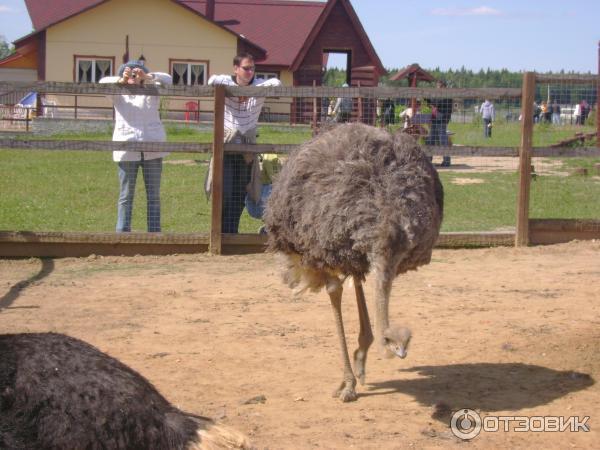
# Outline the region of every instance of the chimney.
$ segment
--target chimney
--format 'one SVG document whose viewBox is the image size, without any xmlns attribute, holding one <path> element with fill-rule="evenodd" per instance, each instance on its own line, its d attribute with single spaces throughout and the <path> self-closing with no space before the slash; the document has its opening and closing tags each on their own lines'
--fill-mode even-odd
<svg viewBox="0 0 600 450">
<path fill-rule="evenodd" d="M 205 15 L 209 20 L 214 21 L 215 19 L 215 0 L 206 0 L 206 8 Z"/>
</svg>

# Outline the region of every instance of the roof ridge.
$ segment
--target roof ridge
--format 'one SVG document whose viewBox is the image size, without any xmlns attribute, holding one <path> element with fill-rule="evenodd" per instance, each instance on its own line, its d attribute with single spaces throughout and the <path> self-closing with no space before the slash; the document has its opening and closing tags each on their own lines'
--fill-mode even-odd
<svg viewBox="0 0 600 450">
<path fill-rule="evenodd" d="M 250 0 L 252 5 L 271 5 L 275 4 L 283 6 L 313 6 L 322 7 L 326 5 L 327 1 L 316 0 L 310 1 L 312 0 Z M 247 5 L 249 4 L 248 0 L 215 0 L 219 4 L 232 4 Z M 187 0 L 179 0 L 184 4 Z"/>
</svg>

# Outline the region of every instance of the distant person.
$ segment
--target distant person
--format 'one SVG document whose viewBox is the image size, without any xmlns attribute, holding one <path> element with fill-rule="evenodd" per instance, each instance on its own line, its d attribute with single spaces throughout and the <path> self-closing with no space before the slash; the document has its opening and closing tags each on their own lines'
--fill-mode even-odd
<svg viewBox="0 0 600 450">
<path fill-rule="evenodd" d="M 238 233 L 240 219 L 243 212 L 247 192 L 257 203 L 260 199 L 259 168 L 258 156 L 250 153 L 234 153 L 226 152 L 223 159 L 223 190 L 222 233 Z M 255 144 L 257 135 L 257 123 L 266 97 L 225 97 L 224 138 L 225 143 L 243 144 Z M 233 59 L 233 75 L 212 75 L 208 81 L 208 85 L 243 86 L 281 86 L 281 81 L 276 78 L 265 80 L 255 78 L 255 64 L 254 57 L 248 53 L 242 53 Z M 205 192 L 210 196 L 212 180 L 212 161 L 205 182 Z"/>
<path fill-rule="evenodd" d="M 434 98 L 432 99 L 428 99 L 428 102 L 432 108 L 432 112 L 431 125 L 429 135 L 425 141 L 426 145 L 450 146 L 447 129 L 447 126 L 451 119 L 453 104 L 453 100 L 450 98 Z M 451 164 L 451 157 L 445 154 L 441 165 L 448 168 Z M 446 84 L 442 79 L 436 82 L 437 89 L 442 89 L 446 88 Z"/>
<path fill-rule="evenodd" d="M 406 129 L 410 126 L 412 125 L 412 120 L 414 116 L 420 112 L 420 103 L 421 102 L 417 101 L 415 110 L 414 112 L 412 107 L 409 107 L 403 110 L 400 114 L 400 118 L 404 120 L 403 128 Z"/>
<path fill-rule="evenodd" d="M 560 125 L 560 120 L 561 108 L 557 101 L 555 99 L 552 105 L 552 111 L 551 109 L 552 117 L 552 124 L 556 125 Z"/>
<path fill-rule="evenodd" d="M 385 126 L 395 124 L 396 120 L 395 115 L 395 104 L 394 100 L 388 98 L 383 101 L 382 106 L 382 124 Z"/>
<path fill-rule="evenodd" d="M 541 106 L 541 112 L 542 122 L 545 123 L 551 123 L 552 110 L 550 105 L 545 101 L 542 101 Z"/>
<path fill-rule="evenodd" d="M 539 105 L 534 101 L 533 106 L 533 121 L 534 123 L 538 123 L 540 120 L 541 109 Z"/>
<path fill-rule="evenodd" d="M 575 119 L 575 125 L 581 125 L 581 104 L 579 103 L 575 105 L 573 115 Z"/>
<path fill-rule="evenodd" d="M 118 204 L 116 232 L 130 232 L 133 205 L 138 169 L 141 167 L 145 186 L 147 201 L 147 232 L 161 232 L 160 195 L 160 188 L 163 158 L 169 153 L 159 152 L 113 151 L 113 160 L 118 163 L 118 170 L 120 189 Z M 112 99 L 115 112 L 115 122 L 113 141 L 135 141 L 166 142 L 166 134 L 159 115 L 160 96 L 145 95 L 113 95 Z M 165 73 L 152 72 L 140 61 L 132 60 L 120 66 L 117 76 L 104 77 L 98 82 L 134 85 L 155 84 L 172 84 L 171 76 Z"/>
<path fill-rule="evenodd" d="M 484 138 L 492 138 L 492 125 L 495 118 L 495 112 L 493 103 L 486 99 L 480 107 L 479 111 L 482 116 L 484 129 Z"/>
<path fill-rule="evenodd" d="M 584 99 L 580 102 L 581 114 L 581 125 L 585 125 L 585 123 L 587 119 L 590 112 L 591 108 L 587 101 Z"/>
<path fill-rule="evenodd" d="M 334 121 L 340 123 L 350 122 L 353 106 L 353 98 L 349 97 L 339 97 L 336 102 L 333 109 L 333 113 Z M 345 83 L 341 87 L 347 88 L 349 84 Z"/>
</svg>

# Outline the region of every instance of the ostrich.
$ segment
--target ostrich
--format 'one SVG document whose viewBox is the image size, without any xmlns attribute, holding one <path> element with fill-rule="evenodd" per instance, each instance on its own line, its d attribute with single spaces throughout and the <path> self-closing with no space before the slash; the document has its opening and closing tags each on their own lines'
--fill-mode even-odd
<svg viewBox="0 0 600 450">
<path fill-rule="evenodd" d="M 61 334 L 41 333 L 37 334 L 0 334 L 0 448 L 21 449 L 146 449 L 163 450 L 249 448 L 246 438 L 238 433 L 216 424 L 209 419 L 182 412 L 172 405 L 143 377 L 125 365 L 84 342 Z"/>
<path fill-rule="evenodd" d="M 284 254 L 284 281 L 298 293 L 309 289 L 316 292 L 325 286 L 333 308 L 344 366 L 343 381 L 333 394 L 345 402 L 356 399 L 356 378 L 364 385 L 367 352 L 374 340 L 362 285 L 368 272 L 374 270 L 375 292 L 375 343 L 385 357 L 405 357 L 412 333 L 405 327 L 389 327 L 388 306 L 391 287 L 395 276 L 430 262 L 432 250 L 439 234 L 443 210 L 443 191 L 437 172 L 412 137 L 402 134 L 392 135 L 386 131 L 358 123 L 338 126 L 314 138 L 292 153 L 275 181 L 265 216 L 265 223 L 269 233 L 268 250 Z M 341 311 L 342 283 L 349 275 L 353 279 L 358 308 L 360 328 L 357 348 L 354 354 L 354 374 L 348 356 Z"/>
</svg>

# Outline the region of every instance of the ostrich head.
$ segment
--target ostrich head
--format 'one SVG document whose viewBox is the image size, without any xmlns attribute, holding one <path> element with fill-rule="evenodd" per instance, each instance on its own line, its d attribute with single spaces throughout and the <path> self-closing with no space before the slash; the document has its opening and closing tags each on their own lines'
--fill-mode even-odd
<svg viewBox="0 0 600 450">
<path fill-rule="evenodd" d="M 408 348 L 412 334 L 408 328 L 402 327 L 392 327 L 385 329 L 383 333 L 385 354 L 386 358 L 392 358 L 393 356 L 397 356 L 403 359 L 407 356 Z"/>
</svg>

